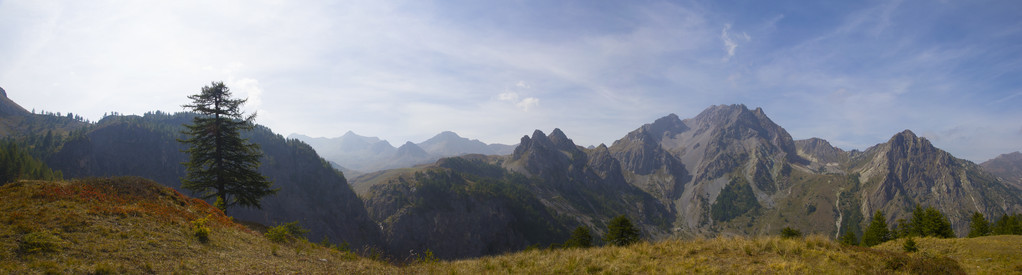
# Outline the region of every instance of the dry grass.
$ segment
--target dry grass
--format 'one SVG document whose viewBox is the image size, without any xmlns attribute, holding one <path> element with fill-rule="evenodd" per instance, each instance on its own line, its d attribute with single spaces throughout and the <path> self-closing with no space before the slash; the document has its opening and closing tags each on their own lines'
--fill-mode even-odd
<svg viewBox="0 0 1022 275">
<path fill-rule="evenodd" d="M 683 241 L 667 241 L 656 243 L 643 243 L 625 247 L 531 251 L 485 258 L 411 267 L 414 272 L 458 274 L 500 273 L 533 274 L 606 274 L 639 273 L 659 274 L 700 273 L 760 274 L 764 273 L 811 274 L 913 273 L 935 271 L 952 274 L 961 271 L 954 262 L 856 247 L 842 246 L 822 236 L 813 236 L 803 239 L 782 239 L 778 237 L 743 238 L 723 238 Z"/>
<path fill-rule="evenodd" d="M 1014 235 L 1004 235 L 973 238 L 943 239 L 930 237 L 913 239 L 917 242 L 918 254 L 948 257 L 957 261 L 968 274 L 1022 274 L 1022 236 Z M 875 249 L 891 251 L 902 251 L 903 239 L 899 239 L 879 245 Z"/>
<path fill-rule="evenodd" d="M 376 273 L 397 269 L 388 264 L 359 257 L 350 253 L 329 249 L 303 241 L 275 245 L 261 235 L 233 222 L 221 212 L 200 200 L 192 199 L 150 181 L 136 178 L 119 178 L 64 182 L 21 182 L 0 186 L 0 273 L 187 273 Z M 206 226 L 210 227 L 209 242 L 203 243 L 197 239 L 191 221 L 209 217 Z M 27 239 L 47 235 L 54 238 L 39 241 L 54 248 L 49 251 L 29 251 L 22 249 Z"/>
</svg>

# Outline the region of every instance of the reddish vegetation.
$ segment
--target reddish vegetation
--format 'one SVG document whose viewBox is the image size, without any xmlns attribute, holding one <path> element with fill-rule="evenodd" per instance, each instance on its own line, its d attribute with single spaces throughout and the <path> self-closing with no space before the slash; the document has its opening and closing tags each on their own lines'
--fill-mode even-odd
<svg viewBox="0 0 1022 275">
<path fill-rule="evenodd" d="M 190 198 L 174 190 L 142 178 L 127 177 L 125 178 L 98 178 L 72 181 L 71 183 L 63 184 L 55 183 L 40 189 L 31 197 L 51 202 L 66 200 L 89 204 L 89 214 L 115 215 L 123 217 L 132 216 L 145 216 L 166 222 L 186 223 L 198 219 L 208 217 L 211 222 L 208 226 L 227 227 L 248 230 L 247 228 L 234 222 L 220 210 L 200 199 Z"/>
</svg>

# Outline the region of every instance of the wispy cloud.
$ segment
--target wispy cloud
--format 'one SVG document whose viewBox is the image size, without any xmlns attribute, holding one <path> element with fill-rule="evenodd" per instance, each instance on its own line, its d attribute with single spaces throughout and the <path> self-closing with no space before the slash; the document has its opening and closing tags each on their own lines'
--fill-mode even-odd
<svg viewBox="0 0 1022 275">
<path fill-rule="evenodd" d="M 735 54 L 735 50 L 739 47 L 739 42 L 747 42 L 751 40 L 750 36 L 744 32 L 736 34 L 728 33 L 731 28 L 731 24 L 725 24 L 723 29 L 721 31 L 720 38 L 723 43 L 726 54 L 722 60 L 725 62 L 729 61 Z"/>
</svg>

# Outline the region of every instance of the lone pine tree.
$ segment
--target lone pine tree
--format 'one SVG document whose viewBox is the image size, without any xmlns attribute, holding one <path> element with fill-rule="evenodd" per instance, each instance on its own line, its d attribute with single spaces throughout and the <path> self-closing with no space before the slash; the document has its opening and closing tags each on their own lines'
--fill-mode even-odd
<svg viewBox="0 0 1022 275">
<path fill-rule="evenodd" d="M 279 189 L 272 189 L 272 183 L 257 171 L 262 154 L 258 145 L 241 138 L 240 131 L 253 129 L 254 114 L 245 118 L 238 108 L 248 100 L 231 98 L 231 91 L 221 82 L 214 82 L 209 86 L 203 87 L 200 94 L 188 96 L 193 102 L 185 106 L 197 114 L 191 125 L 185 125 L 187 138 L 179 141 L 188 144 L 189 148 L 183 151 L 190 155 L 189 161 L 185 163 L 187 174 L 182 183 L 182 187 L 197 192 L 204 199 L 216 199 L 215 206 L 223 210 L 235 205 L 260 208 L 260 198 L 276 193 Z"/>
<path fill-rule="evenodd" d="M 611 220 L 608 225 L 608 231 L 604 237 L 604 241 L 608 244 L 616 246 L 623 246 L 638 242 L 640 237 L 639 232 L 625 215 L 620 215 Z"/>
</svg>

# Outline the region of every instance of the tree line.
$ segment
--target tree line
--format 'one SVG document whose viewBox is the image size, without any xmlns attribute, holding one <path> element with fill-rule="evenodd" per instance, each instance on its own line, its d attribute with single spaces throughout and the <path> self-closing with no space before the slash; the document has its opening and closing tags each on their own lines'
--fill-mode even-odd
<svg viewBox="0 0 1022 275">
<path fill-rule="evenodd" d="M 898 238 L 928 237 L 949 238 L 957 237 L 949 220 L 944 213 L 932 207 L 923 208 L 917 204 L 909 219 L 899 219 L 893 226 L 888 227 L 886 216 L 882 211 L 875 212 L 867 228 L 862 235 L 861 240 L 851 231 L 846 232 L 839 240 L 842 244 L 869 246 L 874 246 Z M 1022 214 L 1010 215 L 1004 215 L 995 222 L 987 220 L 982 213 L 974 212 L 971 219 L 969 237 L 975 237 L 995 235 L 1022 235 Z"/>
<path fill-rule="evenodd" d="M 34 157 L 26 150 L 17 145 L 15 142 L 8 140 L 0 141 L 0 185 L 18 180 L 61 180 L 63 177 L 60 171 L 55 172 L 42 162 Z"/>
</svg>

